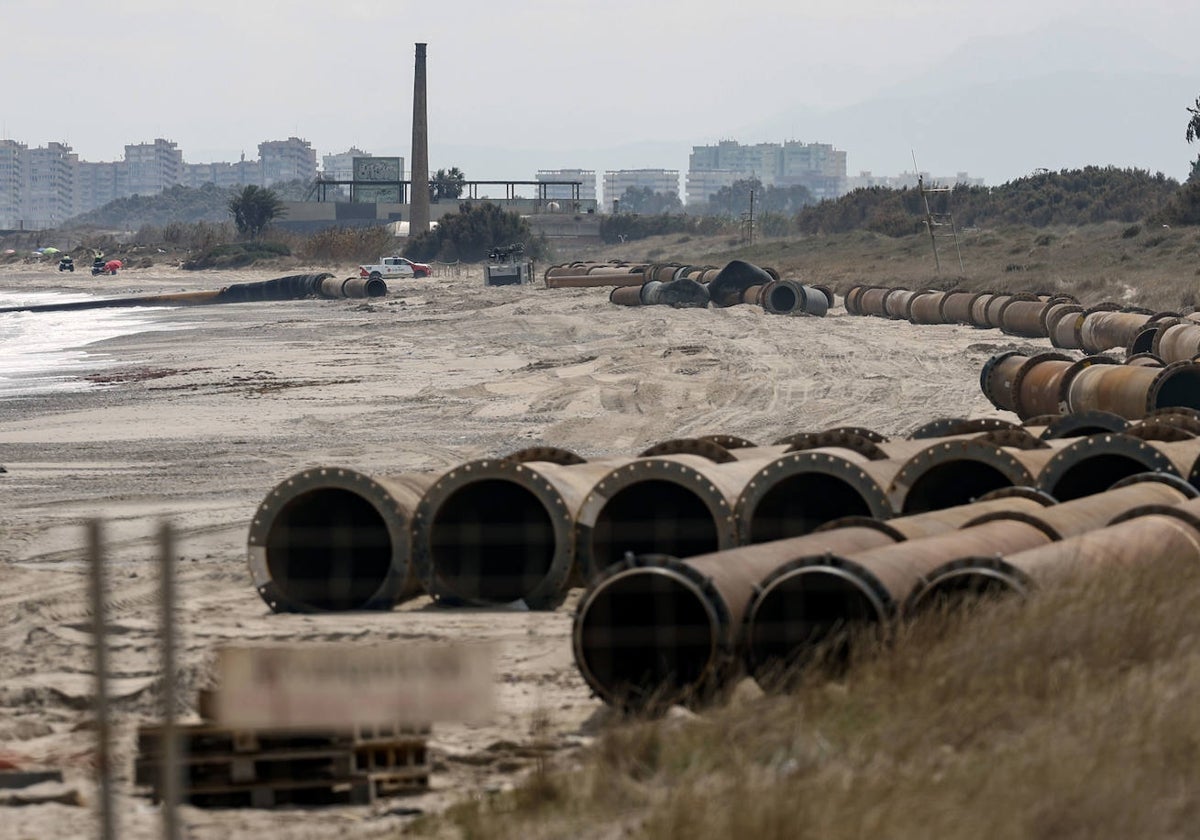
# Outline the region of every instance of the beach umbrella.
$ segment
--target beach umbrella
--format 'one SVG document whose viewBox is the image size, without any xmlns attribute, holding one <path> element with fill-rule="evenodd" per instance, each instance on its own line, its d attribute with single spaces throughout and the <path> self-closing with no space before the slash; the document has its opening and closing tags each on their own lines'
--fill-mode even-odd
<svg viewBox="0 0 1200 840">
<path fill-rule="evenodd" d="M 41 249 L 40 249 L 43 254 L 50 255 L 61 253 L 60 249 L 53 247 L 46 247 Z"/>
</svg>

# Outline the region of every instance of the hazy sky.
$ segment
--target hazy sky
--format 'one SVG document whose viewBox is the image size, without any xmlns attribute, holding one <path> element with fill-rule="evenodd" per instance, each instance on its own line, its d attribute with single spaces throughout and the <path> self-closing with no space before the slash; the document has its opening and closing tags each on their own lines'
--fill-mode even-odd
<svg viewBox="0 0 1200 840">
<path fill-rule="evenodd" d="M 209 0 L 197 4 L 154 0 L 4 0 L 0 18 L 7 33 L 0 57 L 2 135 L 35 146 L 54 140 L 66 141 L 85 160 L 120 160 L 124 145 L 164 137 L 177 142 L 188 162 L 255 158 L 259 141 L 297 136 L 310 140 L 318 156 L 357 146 L 370 152 L 409 156 L 414 41 L 428 42 L 430 166 L 462 165 L 473 178 L 531 178 L 536 167 L 613 168 L 631 166 L 685 168 L 691 145 L 733 138 L 745 143 L 791 139 L 831 142 L 848 152 L 848 168 L 894 175 L 910 153 L 911 137 L 813 137 L 811 114 L 867 101 L 954 59 L 956 76 L 970 77 L 973 45 L 1026 32 L 1063 32 L 1053 71 L 1191 73 L 1200 95 L 1196 42 L 1200 28 L 1200 4 L 1183 0 L 822 0 L 743 0 L 723 3 L 544 0 L 431 2 Z M 1010 66 L 980 81 L 996 84 L 1037 74 L 1036 62 L 1015 53 Z M 1166 174 L 1186 175 L 1185 100 L 1178 103 L 1179 166 Z M 952 153 L 939 152 L 921 168 L 950 172 L 966 168 Z M 1144 46 L 1125 55 L 1112 47 L 1128 36 Z M 899 151 L 890 158 L 873 152 L 883 141 Z M 997 165 L 992 180 L 1015 176 Z"/>
</svg>

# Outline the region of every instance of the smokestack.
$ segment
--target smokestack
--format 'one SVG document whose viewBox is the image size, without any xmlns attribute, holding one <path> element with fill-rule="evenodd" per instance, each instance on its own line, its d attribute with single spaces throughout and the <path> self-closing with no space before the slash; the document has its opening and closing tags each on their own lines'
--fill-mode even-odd
<svg viewBox="0 0 1200 840">
<path fill-rule="evenodd" d="M 411 164 L 411 186 L 409 232 L 410 238 L 428 232 L 430 221 L 428 135 L 426 99 L 426 43 L 416 43 L 413 104 Z"/>
</svg>

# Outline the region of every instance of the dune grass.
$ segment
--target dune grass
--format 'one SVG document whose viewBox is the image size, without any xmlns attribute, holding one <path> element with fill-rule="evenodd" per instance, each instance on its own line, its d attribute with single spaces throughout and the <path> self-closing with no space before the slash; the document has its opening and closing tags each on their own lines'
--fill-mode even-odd
<svg viewBox="0 0 1200 840">
<path fill-rule="evenodd" d="M 611 725 L 588 749 L 553 768 L 540 768 L 512 793 L 471 800 L 411 827 L 420 836 L 475 838 L 785 838 L 1111 838 L 1195 836 L 1200 802 L 1200 570 L 1176 562 L 1141 568 L 1108 568 L 1063 579 L 1028 599 L 979 603 L 968 609 L 930 615 L 900 628 L 890 644 L 858 639 L 850 666 L 837 674 L 811 669 L 789 694 L 754 696 L 746 684 L 724 708 Z"/>
</svg>

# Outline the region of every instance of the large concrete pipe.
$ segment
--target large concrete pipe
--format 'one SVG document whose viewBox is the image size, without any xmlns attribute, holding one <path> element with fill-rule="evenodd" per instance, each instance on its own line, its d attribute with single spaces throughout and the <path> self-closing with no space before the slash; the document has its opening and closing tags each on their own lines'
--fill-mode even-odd
<svg viewBox="0 0 1200 840">
<path fill-rule="evenodd" d="M 955 529 L 975 517 L 999 509 L 1034 509 L 1042 505 L 1023 496 L 986 502 L 890 521 L 891 528 L 880 528 L 875 520 L 865 520 L 865 524 L 679 559 L 641 555 L 618 563 L 591 583 L 581 599 L 573 624 L 573 649 L 577 665 L 586 682 L 606 703 L 638 709 L 705 699 L 723 687 L 741 666 L 738 649 L 744 614 L 758 584 L 774 570 L 799 558 L 826 552 L 849 554 L 901 541 L 907 533 L 926 536 Z"/>
<path fill-rule="evenodd" d="M 932 325 L 945 323 L 942 313 L 942 307 L 947 297 L 951 292 L 924 290 L 914 295 L 909 305 L 908 318 L 911 323 L 922 325 Z"/>
<path fill-rule="evenodd" d="M 1155 335 L 1151 351 L 1168 363 L 1193 360 L 1200 356 L 1200 324 L 1189 320 L 1184 320 L 1177 324 L 1168 326 Z"/>
<path fill-rule="evenodd" d="M 478 604 L 502 604 L 522 600 L 533 609 L 555 608 L 565 596 L 574 561 L 574 523 L 582 502 L 594 486 L 615 468 L 613 460 L 571 465 L 501 458 L 471 461 L 448 470 L 427 489 L 414 512 L 412 535 L 416 570 L 427 591 L 436 598 Z"/>
<path fill-rule="evenodd" d="M 1200 452 L 1200 440 L 1173 442 L 1146 441 L 1121 433 L 1093 435 L 1078 439 L 1054 453 L 1037 476 L 1036 486 L 1061 501 L 1073 500 L 1106 490 L 1123 479 L 1141 472 L 1162 472 L 1189 480 Z"/>
<path fill-rule="evenodd" d="M 387 609 L 421 591 L 411 559 L 411 517 L 424 491 L 434 481 L 434 475 L 408 474 L 391 477 L 372 477 L 348 468 L 324 467 L 305 470 L 284 480 L 267 494 L 255 513 L 249 529 L 248 560 L 253 583 L 262 598 L 274 612 L 306 612 Z"/>
<path fill-rule="evenodd" d="M 1134 310 L 1093 312 L 1085 317 L 1079 327 L 1080 347 L 1084 352 L 1091 354 L 1101 353 L 1112 348 L 1126 348 L 1140 331 L 1153 317 L 1153 313 Z"/>
<path fill-rule="evenodd" d="M 1175 506 L 1175 512 L 1151 512 L 1135 509 L 1128 512 L 1129 518 L 1118 517 L 1117 523 L 1040 547 L 1006 555 L 990 554 L 957 558 L 930 572 L 928 579 L 908 600 L 904 611 L 914 613 L 938 604 L 957 603 L 969 598 L 1007 593 L 1024 595 L 1055 577 L 1083 569 L 1099 572 L 1113 565 L 1129 566 L 1166 561 L 1200 563 L 1200 502 L 1190 501 Z"/>
<path fill-rule="evenodd" d="M 803 285 L 799 281 L 784 279 L 769 283 L 761 289 L 761 304 L 765 312 L 773 314 L 788 314 L 792 315 L 803 314 L 818 316 L 824 316 L 829 308 L 828 299 L 825 294 L 816 289 Z"/>
<path fill-rule="evenodd" d="M 1032 485 L 1036 474 L 1053 455 L 1053 450 L 1021 450 L 1006 448 L 981 440 L 948 440 L 928 445 L 905 461 L 886 490 L 894 510 L 903 515 L 960 505 L 988 492 L 1002 487 Z"/>
<path fill-rule="evenodd" d="M 887 621 L 923 586 L 930 573 L 964 557 L 1015 553 L 1103 527 L 1118 513 L 1138 507 L 1150 499 L 1173 504 L 1186 497 L 1168 484 L 1142 481 L 1095 497 L 1014 514 L 994 513 L 969 521 L 962 529 L 844 555 L 829 553 L 794 560 L 774 570 L 762 583 L 747 610 L 745 644 L 748 668 L 759 678 L 770 677 L 779 670 L 802 663 L 818 645 L 839 643 L 838 636 L 855 626 L 878 625 Z"/>
<path fill-rule="evenodd" d="M 1155 368 L 1132 365 L 1094 365 L 1078 372 L 1070 381 L 1066 393 L 1066 403 L 1070 412 L 1094 409 L 1108 411 L 1131 420 L 1140 419 L 1150 411 L 1175 406 L 1200 409 L 1200 364 L 1188 361 L 1173 363 L 1164 368 Z"/>
<path fill-rule="evenodd" d="M 739 541 L 733 506 L 748 480 L 761 468 L 761 462 L 753 460 L 717 464 L 698 456 L 682 454 L 638 459 L 614 469 L 597 481 L 583 502 L 576 519 L 576 557 L 586 578 L 590 578 L 624 558 L 625 554 L 663 554 L 686 557 L 732 547 Z"/>
</svg>

